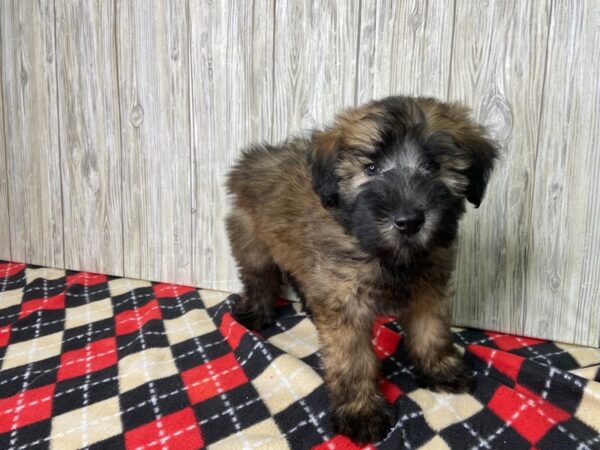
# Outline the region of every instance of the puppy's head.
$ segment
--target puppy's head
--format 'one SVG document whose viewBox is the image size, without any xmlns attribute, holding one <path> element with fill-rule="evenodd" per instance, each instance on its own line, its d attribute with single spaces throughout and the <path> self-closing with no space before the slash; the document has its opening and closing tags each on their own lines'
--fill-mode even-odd
<svg viewBox="0 0 600 450">
<path fill-rule="evenodd" d="M 469 119 L 467 109 L 457 104 L 445 104 L 429 98 L 389 97 L 346 112 L 337 116 L 334 127 L 313 134 L 311 167 L 314 188 L 325 207 L 336 209 L 344 224 L 358 239 L 365 251 L 400 264 L 408 264 L 434 247 L 449 245 L 455 238 L 459 220 L 463 213 L 465 199 L 478 207 L 483 197 L 486 185 L 497 154 L 495 146 L 486 136 L 483 128 Z"/>
</svg>

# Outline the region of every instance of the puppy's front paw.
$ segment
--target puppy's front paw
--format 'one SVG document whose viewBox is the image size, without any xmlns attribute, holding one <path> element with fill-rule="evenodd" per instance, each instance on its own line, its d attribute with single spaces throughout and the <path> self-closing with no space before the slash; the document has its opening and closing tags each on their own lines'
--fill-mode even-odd
<svg viewBox="0 0 600 450">
<path fill-rule="evenodd" d="M 475 381 L 472 369 L 468 366 L 459 354 L 451 354 L 441 360 L 427 373 L 422 376 L 424 385 L 428 388 L 434 391 L 439 391 L 453 393 L 459 393 L 472 392 L 475 386 Z"/>
<path fill-rule="evenodd" d="M 393 408 L 382 398 L 377 399 L 377 408 L 352 413 L 348 412 L 338 412 L 334 414 L 333 419 L 334 428 L 336 432 L 345 435 L 354 441 L 363 444 L 382 440 L 390 430 L 394 423 L 395 417 Z"/>
<path fill-rule="evenodd" d="M 233 314 L 236 320 L 245 327 L 251 330 L 259 330 L 272 323 L 274 318 L 274 313 L 270 307 L 270 309 L 258 307 L 257 308 L 256 303 L 248 302 L 245 298 L 241 298 L 235 305 L 233 309 Z"/>
</svg>

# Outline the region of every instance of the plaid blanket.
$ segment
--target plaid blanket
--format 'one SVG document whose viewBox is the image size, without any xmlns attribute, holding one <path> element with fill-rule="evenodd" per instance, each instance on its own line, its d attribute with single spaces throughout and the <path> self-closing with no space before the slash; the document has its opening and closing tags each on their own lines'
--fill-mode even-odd
<svg viewBox="0 0 600 450">
<path fill-rule="evenodd" d="M 173 449 L 209 448 L 214 449 L 350 449 L 358 447 L 332 430 L 326 390 L 322 382 L 315 328 L 296 303 L 280 301 L 276 323 L 260 333 L 250 332 L 233 319 L 231 311 L 236 295 L 181 286 L 29 266 L 16 263 L 0 263 L 0 448 L 17 450 L 34 448 Z M 473 395 L 436 394 L 421 388 L 403 348 L 401 331 L 393 320 L 382 318 L 373 329 L 373 345 L 382 363 L 381 388 L 389 402 L 394 404 L 398 415 L 396 424 L 384 441 L 367 446 L 381 448 L 591 449 L 600 447 L 600 350 L 474 330 L 456 330 L 455 339 L 476 371 L 477 385 Z"/>
</svg>

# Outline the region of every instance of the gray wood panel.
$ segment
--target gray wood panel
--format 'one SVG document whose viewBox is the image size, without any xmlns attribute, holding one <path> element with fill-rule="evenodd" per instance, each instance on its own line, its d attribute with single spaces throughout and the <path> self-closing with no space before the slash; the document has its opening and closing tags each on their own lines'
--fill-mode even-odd
<svg viewBox="0 0 600 450">
<path fill-rule="evenodd" d="M 63 250 L 63 234 L 60 173 L 60 156 L 58 135 L 57 96 L 55 49 L 55 23 L 53 2 L 44 0 L 35 2 L 12 0 L 0 1 L 0 25 L 2 61 L 2 99 L 4 107 L 4 127 L 9 200 L 11 221 L 13 225 L 10 230 L 11 256 L 13 260 L 60 267 L 64 265 Z"/>
<path fill-rule="evenodd" d="M 123 272 L 123 234 L 121 218 L 121 155 L 119 103 L 114 26 L 115 13 L 112 2 L 99 0 L 74 3 L 68 0 L 56 0 L 57 63 L 59 120 L 59 133 L 62 153 L 61 166 L 63 193 L 65 247 L 65 265 L 91 271 L 114 274 Z"/>
<path fill-rule="evenodd" d="M 223 220 L 228 210 L 228 200 L 223 185 L 227 171 L 240 152 L 240 148 L 254 142 L 271 139 L 273 100 L 272 56 L 273 52 L 273 0 L 258 0 L 244 2 L 204 2 L 191 9 L 190 23 L 191 29 L 191 117 L 193 136 L 194 177 L 193 240 L 193 271 L 195 284 L 218 289 L 235 289 L 239 288 L 234 261 L 231 257 Z"/>
<path fill-rule="evenodd" d="M 281 140 L 292 133 L 297 133 L 323 126 L 333 119 L 335 113 L 341 109 L 355 104 L 355 98 L 358 64 L 357 65 L 360 16 L 359 2 L 333 2 L 322 0 L 299 2 L 276 1 L 275 18 L 275 29 L 273 115 L 273 137 L 275 141 Z"/>
<path fill-rule="evenodd" d="M 0 97 L 0 259 L 5 260 L 11 260 L 10 224 L 7 171 L 6 160 L 6 150 L 4 130 L 4 112 L 3 103 Z M 2 85 L 2 72 L 0 69 L 0 88 Z M 0 41 L 1 41 L 2 37 L 0 33 Z M 0 48 L 3 45 L 0 43 Z"/>
<path fill-rule="evenodd" d="M 527 334 L 589 344 L 600 343 L 600 203 L 599 191 L 600 157 L 598 146 L 600 131 L 600 1 L 570 1 L 558 0 L 553 2 L 543 103 L 532 196 L 531 221 L 528 227 L 530 256 L 529 279 L 524 282 L 527 302 L 523 332 Z"/>
<path fill-rule="evenodd" d="M 593 0 L 488 1 L 428 0 L 335 2 L 326 0 L 193 1 L 189 0 L 33 1 L 0 0 L 0 258 L 230 290 L 240 288 L 223 223 L 229 204 L 223 185 L 226 174 L 242 148 L 255 141 L 279 142 L 284 137 L 328 124 L 339 109 L 391 94 L 427 95 L 466 102 L 502 146 L 502 155 L 480 210 L 469 209 L 461 231 L 454 309 L 456 323 L 585 344 L 600 344 L 600 196 L 600 156 L 596 144 L 600 136 L 600 2 Z"/>
<path fill-rule="evenodd" d="M 362 4 L 358 69 L 357 92 L 358 103 L 385 96 L 398 94 L 428 96 L 443 98 L 447 97 L 454 26 L 454 1 L 430 1 L 416 0 L 402 1 L 364 0 Z"/>
<path fill-rule="evenodd" d="M 188 3 L 183 1 L 128 1 L 117 1 L 117 34 L 118 72 L 120 95 L 123 188 L 122 192 L 124 275 L 154 280 L 159 279 L 183 283 L 191 283 L 191 221 L 192 215 L 189 101 L 189 54 Z"/>
<path fill-rule="evenodd" d="M 454 303 L 455 323 L 517 333 L 522 332 L 525 309 L 525 283 L 541 275 L 530 270 L 530 259 L 535 252 L 527 245 L 531 211 L 533 207 L 532 192 L 542 98 L 550 5 L 549 1 L 525 2 L 515 0 L 502 2 L 457 2 L 454 43 L 449 97 L 473 107 L 475 117 L 488 128 L 490 134 L 501 147 L 501 157 L 488 186 L 486 197 L 479 209 L 470 208 L 462 224 L 456 275 L 456 295 Z"/>
</svg>

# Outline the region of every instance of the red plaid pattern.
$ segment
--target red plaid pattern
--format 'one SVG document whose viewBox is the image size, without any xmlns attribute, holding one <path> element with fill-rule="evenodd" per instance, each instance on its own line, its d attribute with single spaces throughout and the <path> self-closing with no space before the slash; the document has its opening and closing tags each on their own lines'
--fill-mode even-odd
<svg viewBox="0 0 600 450">
<path fill-rule="evenodd" d="M 184 372 L 181 375 L 187 390 L 191 404 L 196 404 L 203 401 L 228 391 L 249 381 L 232 353 L 230 353 Z"/>
<path fill-rule="evenodd" d="M 231 448 L 356 449 L 361 447 L 332 431 L 327 395 L 322 381 L 316 329 L 298 304 L 278 301 L 276 322 L 259 333 L 250 332 L 234 320 L 231 310 L 237 296 L 180 286 L 123 279 L 96 274 L 51 270 L 0 261 L 0 448 L 13 450 L 58 448 L 163 449 Z M 373 348 L 382 362 L 380 389 L 397 411 L 397 421 L 385 439 L 364 448 L 587 449 L 600 448 L 600 350 L 475 330 L 455 330 L 455 337 L 476 372 L 477 386 L 472 395 L 437 394 L 420 387 L 418 378 L 404 348 L 401 329 L 392 318 L 380 318 L 373 328 Z"/>
<path fill-rule="evenodd" d="M 194 449 L 203 447 L 203 442 L 199 427 L 195 416 L 191 408 L 186 408 L 174 413 L 163 417 L 130 431 L 125 434 L 125 448 L 128 450 L 142 450 L 148 448 L 153 448 Z"/>
<path fill-rule="evenodd" d="M 107 338 L 93 342 L 81 349 L 69 351 L 62 354 L 59 368 L 57 376 L 57 381 L 61 381 L 67 379 L 85 375 L 91 372 L 100 370 L 113 365 L 117 364 L 116 341 L 114 338 Z"/>
<path fill-rule="evenodd" d="M 52 406 L 52 401 L 55 385 L 47 385 L 38 388 L 34 388 L 20 392 L 7 398 L 0 399 L 0 433 L 4 433 L 18 429 L 41 420 L 47 419 L 51 416 Z"/>
</svg>

